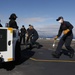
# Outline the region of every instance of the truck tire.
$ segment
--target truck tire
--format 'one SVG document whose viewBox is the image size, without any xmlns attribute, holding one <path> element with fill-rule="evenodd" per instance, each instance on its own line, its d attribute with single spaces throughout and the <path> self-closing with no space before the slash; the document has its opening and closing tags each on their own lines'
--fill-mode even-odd
<svg viewBox="0 0 75 75">
<path fill-rule="evenodd" d="M 20 42 L 17 40 L 15 48 L 15 62 L 19 62 L 21 58 L 21 51 Z"/>
</svg>

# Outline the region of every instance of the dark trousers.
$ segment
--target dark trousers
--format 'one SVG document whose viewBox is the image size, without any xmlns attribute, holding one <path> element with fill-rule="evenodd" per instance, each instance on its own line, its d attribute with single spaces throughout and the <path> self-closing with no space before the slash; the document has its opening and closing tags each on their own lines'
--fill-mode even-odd
<svg viewBox="0 0 75 75">
<path fill-rule="evenodd" d="M 29 41 L 30 37 L 28 35 L 26 42 L 27 44 Z"/>
<path fill-rule="evenodd" d="M 28 42 L 30 38 L 30 42 L 34 43 L 38 38 L 39 37 L 32 37 L 28 36 L 26 41 L 28 44 Z"/>
<path fill-rule="evenodd" d="M 75 51 L 73 49 L 70 45 L 71 45 L 72 38 L 73 40 L 73 35 L 66 37 L 63 36 L 60 40 L 57 47 L 56 52 L 57 54 L 61 54 L 60 53 L 63 45 L 64 43 L 66 48 L 70 53 Z"/>
<path fill-rule="evenodd" d="M 20 45 L 23 39 L 23 44 L 25 44 L 25 34 L 24 36 L 20 36 Z"/>
<path fill-rule="evenodd" d="M 32 37 L 30 40 L 30 42 L 32 45 L 37 44 L 37 45 L 39 44 L 35 41 L 39 38 L 37 37 Z"/>
</svg>

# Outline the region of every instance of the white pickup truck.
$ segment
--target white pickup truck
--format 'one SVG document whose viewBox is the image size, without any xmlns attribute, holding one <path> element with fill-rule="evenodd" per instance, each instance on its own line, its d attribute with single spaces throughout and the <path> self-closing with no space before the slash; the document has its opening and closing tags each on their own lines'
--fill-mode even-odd
<svg viewBox="0 0 75 75">
<path fill-rule="evenodd" d="M 14 60 L 18 61 L 19 60 L 21 55 L 21 51 L 19 39 L 19 34 L 17 29 L 10 28 L 6 28 L 0 27 L 0 62 L 5 62 L 16 61 Z"/>
</svg>

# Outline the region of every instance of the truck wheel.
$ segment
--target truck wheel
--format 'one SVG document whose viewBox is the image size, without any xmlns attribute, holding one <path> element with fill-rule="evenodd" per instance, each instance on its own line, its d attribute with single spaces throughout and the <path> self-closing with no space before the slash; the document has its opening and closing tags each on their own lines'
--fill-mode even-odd
<svg viewBox="0 0 75 75">
<path fill-rule="evenodd" d="M 16 42 L 15 51 L 15 61 L 18 62 L 20 61 L 21 57 L 21 53 L 20 42 L 18 41 Z"/>
<path fill-rule="evenodd" d="M 2 64 L 2 68 L 3 68 L 9 71 L 14 69 L 15 67 L 14 61 L 10 61 L 12 62 L 3 62 Z"/>
</svg>

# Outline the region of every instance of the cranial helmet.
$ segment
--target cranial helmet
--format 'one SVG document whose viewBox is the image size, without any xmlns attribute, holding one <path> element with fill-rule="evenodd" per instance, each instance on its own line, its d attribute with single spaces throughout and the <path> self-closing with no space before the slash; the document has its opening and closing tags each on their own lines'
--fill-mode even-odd
<svg viewBox="0 0 75 75">
<path fill-rule="evenodd" d="M 10 15 L 9 19 L 16 19 L 17 17 L 15 13 L 14 13 Z"/>
</svg>

